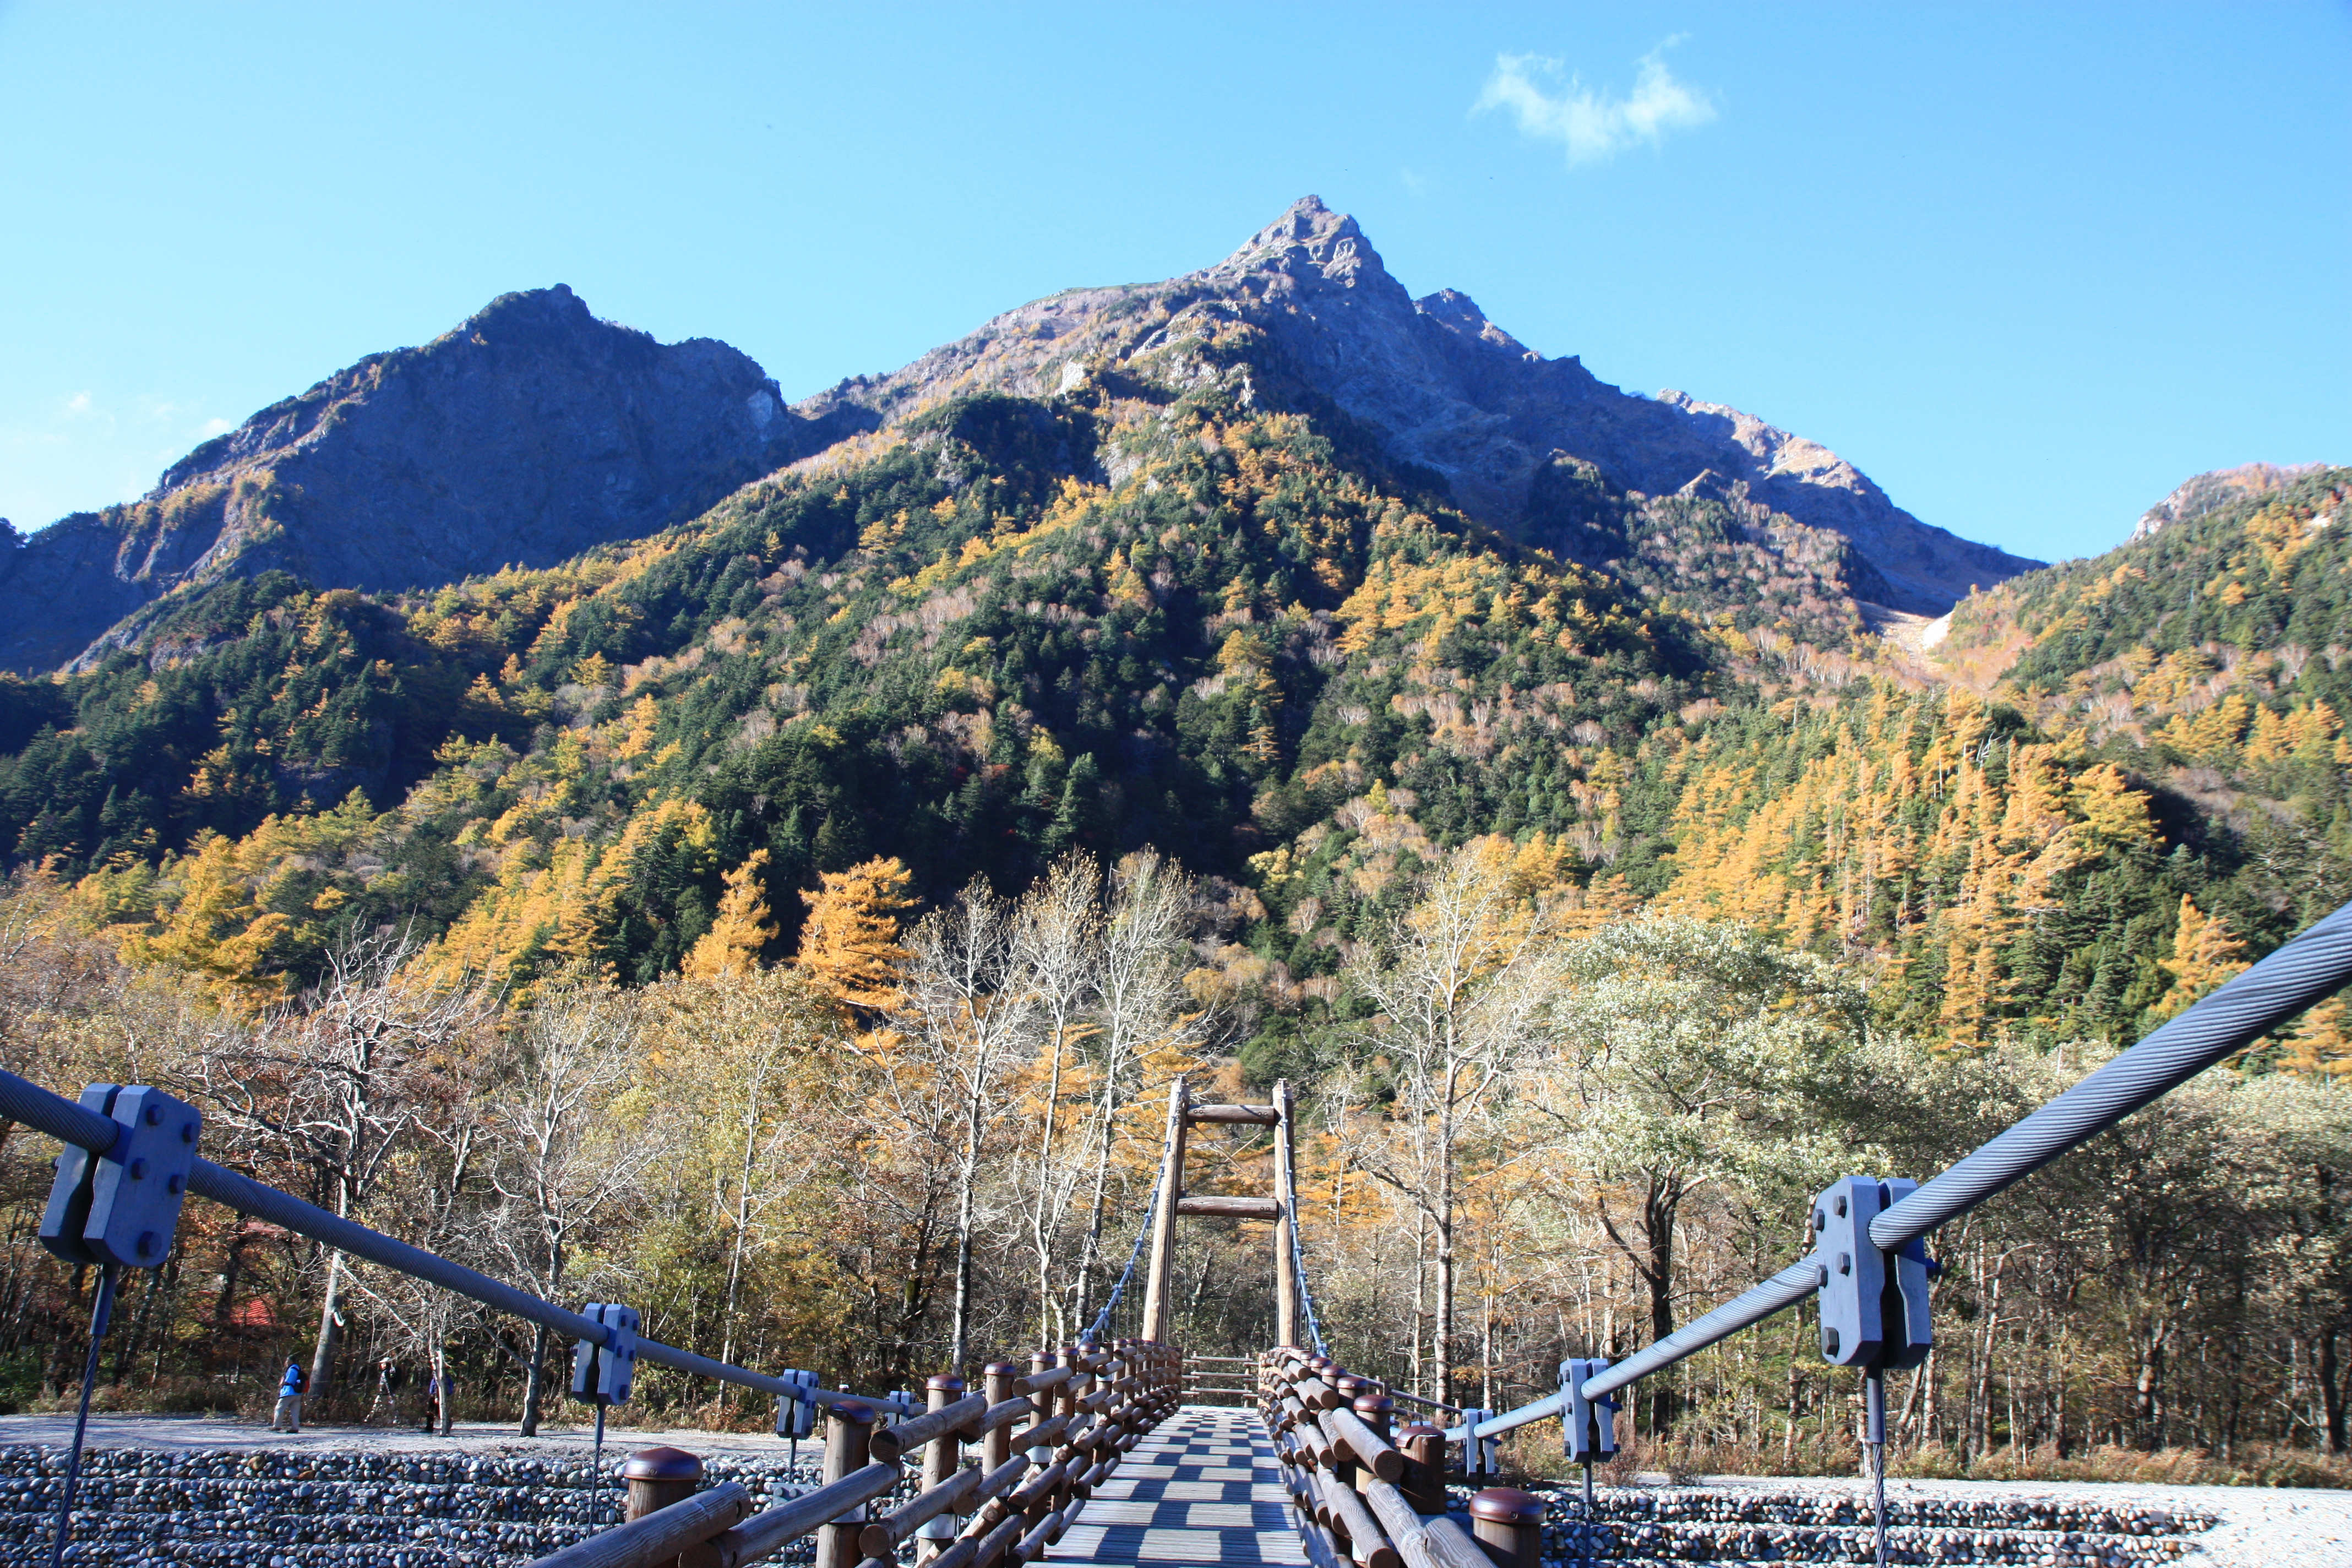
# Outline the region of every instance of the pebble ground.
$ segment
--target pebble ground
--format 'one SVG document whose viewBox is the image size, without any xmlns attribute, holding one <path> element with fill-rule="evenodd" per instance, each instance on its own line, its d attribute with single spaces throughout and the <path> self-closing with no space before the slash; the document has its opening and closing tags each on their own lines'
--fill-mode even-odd
<svg viewBox="0 0 2352 1568">
<path fill-rule="evenodd" d="M 526 1441 L 503 1426 L 463 1424 L 449 1439 L 407 1428 L 309 1427 L 299 1437 L 218 1417 L 93 1416 L 91 1447 L 121 1451 L 90 1466 L 123 1515 L 90 1531 L 81 1563 L 228 1563 L 246 1568 L 331 1562 L 352 1568 L 465 1563 L 507 1568 L 583 1531 L 591 1429 L 554 1426 Z M 2352 1568 L 2352 1492 L 2150 1485 L 1895 1480 L 1887 1488 L 1899 1563 L 2095 1564 L 2098 1568 Z M 1547 1557 L 1555 1563 L 1866 1562 L 1868 1489 L 1852 1480 L 1702 1478 L 1689 1485 L 1601 1489 L 1607 1538 L 1586 1538 L 1577 1522 L 1574 1488 L 1558 1493 Z M 40 1531 L 34 1516 L 53 1504 L 59 1447 L 71 1436 L 68 1417 L 0 1415 L 0 1557 L 14 1561 Z M 606 1472 L 636 1449 L 666 1443 L 706 1457 L 714 1475 L 740 1475 L 761 1491 L 814 1474 L 815 1444 L 790 1445 L 769 1435 L 615 1427 L 606 1435 Z M 1184 1531 L 1211 1527 L 1190 1508 L 1202 1498 L 1113 1498 L 1085 1527 L 1161 1525 L 1118 1515 L 1167 1501 L 1185 1504 Z M 1121 1530 L 1067 1541 L 1056 1558 L 1123 1559 Z M 1201 1560 L 1196 1540 L 1155 1537 L 1149 1553 L 1139 1528 L 1135 1559 Z M 1247 1526 L 1218 1518 L 1269 1562 L 1254 1507 Z M 152 1510 L 169 1516 L 167 1540 L 156 1541 L 129 1515 Z M 1197 1435 L 1213 1447 L 1247 1444 L 1236 1426 Z M 1154 1447 L 1190 1447 L 1194 1435 L 1168 1424 Z M 370 1521 L 394 1517 L 410 1524 L 396 1542 Z M 448 1530 L 415 1528 L 446 1506 Z M 1244 1507 L 1259 1501 L 1252 1473 Z"/>
</svg>

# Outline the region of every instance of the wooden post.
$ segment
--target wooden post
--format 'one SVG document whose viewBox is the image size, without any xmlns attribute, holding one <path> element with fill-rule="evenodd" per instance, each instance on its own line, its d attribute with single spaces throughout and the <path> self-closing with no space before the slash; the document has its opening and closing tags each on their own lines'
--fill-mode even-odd
<svg viewBox="0 0 2352 1568">
<path fill-rule="evenodd" d="M 1168 1129 L 1153 1220 L 1152 1242 L 1141 1328 L 1144 1339 L 1163 1342 L 1167 1340 L 1170 1278 L 1175 1233 L 1177 1200 L 1181 1194 L 1186 1131 L 1185 1111 L 1189 1101 L 1187 1077 L 1180 1073 L 1171 1085 Z"/>
<path fill-rule="evenodd" d="M 1018 1392 L 1016 1385 L 1022 1375 L 1021 1368 L 1013 1362 L 994 1362 L 983 1368 L 984 1392 L 992 1408 L 1015 1397 Z M 981 1466 L 984 1471 L 992 1471 L 1009 1461 L 1012 1451 L 1013 1434 L 1010 1423 L 997 1426 L 982 1438 Z"/>
<path fill-rule="evenodd" d="M 919 1489 L 926 1492 L 953 1479 L 961 1460 L 961 1438 L 952 1430 L 936 1438 L 925 1448 Z M 946 1550 L 956 1535 L 956 1521 L 952 1514 L 941 1514 L 918 1527 L 914 1559 L 919 1567 Z M 964 1380 L 952 1374 L 935 1374 L 927 1380 L 928 1409 L 937 1411 L 963 1398 L 966 1386 Z"/>
<path fill-rule="evenodd" d="M 1475 1494 L 1470 1505 L 1474 1538 L 1497 1568 L 1540 1568 L 1542 1523 L 1548 1508 L 1543 1500 L 1517 1489 L 1491 1488 Z"/>
<path fill-rule="evenodd" d="M 1279 1120 L 1276 1133 L 1276 1196 L 1279 1207 L 1274 1228 L 1278 1343 L 1288 1345 L 1300 1343 L 1299 1282 L 1296 1275 L 1294 1248 L 1297 1204 L 1294 1128 L 1295 1097 L 1287 1079 L 1276 1082 L 1273 1098 Z"/>
<path fill-rule="evenodd" d="M 1069 1386 L 1066 1381 L 1057 1388 L 1030 1396 L 1037 1406 L 1037 1413 L 1024 1433 L 1029 1467 L 1022 1484 L 1030 1485 L 1053 1466 L 1055 1450 L 1051 1444 L 1037 1444 L 1033 1436 L 1065 1409 Z M 1036 1529 L 1055 1509 L 1059 1486 L 1043 1491 L 1028 1504 L 1022 1527 L 1023 1536 Z M 1031 1356 L 1032 1375 L 1052 1370 L 1057 1363 L 1055 1351 L 1040 1350 Z"/>
<path fill-rule="evenodd" d="M 624 1521 L 632 1522 L 688 1498 L 697 1490 L 705 1472 L 699 1458 L 675 1447 L 658 1447 L 633 1454 L 622 1468 L 627 1494 Z"/>
<path fill-rule="evenodd" d="M 1027 1436 L 1045 1426 L 1057 1413 L 1060 1393 L 1066 1392 L 1066 1386 L 1060 1390 L 1049 1390 L 1030 1395 L 1036 1411 L 1024 1430 L 1024 1436 Z M 1039 1445 L 1033 1438 L 1024 1445 L 1032 1468 L 1030 1477 L 1052 1465 L 1051 1445 Z M 1053 1370 L 1055 1364 L 1055 1353 L 1050 1350 L 1039 1350 L 1031 1355 L 1030 1373 L 1032 1376 Z"/>
<path fill-rule="evenodd" d="M 869 1462 L 871 1436 L 877 1414 L 875 1408 L 861 1402 L 845 1400 L 829 1406 L 822 1476 L 824 1485 L 838 1481 L 864 1468 Z M 860 1538 L 868 1510 L 862 1505 L 838 1522 L 829 1522 L 819 1528 L 814 1568 L 855 1568 L 862 1560 Z"/>
<path fill-rule="evenodd" d="M 1447 1500 L 1444 1479 L 1446 1441 L 1444 1432 L 1436 1426 L 1416 1422 L 1397 1432 L 1392 1442 L 1408 1458 L 1408 1470 L 1399 1489 L 1416 1512 L 1424 1516 L 1442 1515 L 1446 1511 Z"/>
<path fill-rule="evenodd" d="M 667 1446 L 634 1453 L 622 1468 L 627 1492 L 624 1522 L 632 1522 L 693 1497 L 705 1476 L 702 1461 L 692 1454 Z M 665 1568 L 718 1568 L 718 1547 L 706 1542 L 686 1547 L 675 1559 L 666 1560 Z"/>
</svg>

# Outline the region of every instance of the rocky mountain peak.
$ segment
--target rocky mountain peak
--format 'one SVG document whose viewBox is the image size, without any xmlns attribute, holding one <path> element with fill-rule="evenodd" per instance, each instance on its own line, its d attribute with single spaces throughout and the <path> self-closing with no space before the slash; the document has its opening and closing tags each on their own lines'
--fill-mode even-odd
<svg viewBox="0 0 2352 1568">
<path fill-rule="evenodd" d="M 493 340 L 593 331 L 598 324 L 585 302 L 561 282 L 549 288 L 515 291 L 499 296 L 463 322 L 450 336 L 475 336 Z"/>
<path fill-rule="evenodd" d="M 373 355 L 264 410 L 173 464 L 142 501 L 67 518 L 0 555 L 0 668 L 32 672 L 99 653 L 135 630 L 142 608 L 176 589 L 281 568 L 319 585 L 391 590 L 434 585 L 509 563 L 549 565 L 599 543 L 643 536 L 701 510 L 733 489 L 845 433 L 790 416 L 775 384 L 748 355 L 709 339 L 664 345 L 644 331 L 595 319 L 585 301 L 561 285 L 502 295 L 430 343 Z"/>
<path fill-rule="evenodd" d="M 1351 216 L 1331 210 L 1317 195 L 1303 196 L 1226 258 L 1199 276 L 1223 282 L 1249 273 L 1276 273 L 1300 279 L 1311 274 L 1345 288 L 1375 281 L 1391 281 L 1381 260 Z"/>
<path fill-rule="evenodd" d="M 1337 407 L 1379 436 L 1391 455 L 1444 478 L 1454 501 L 1480 521 L 1533 542 L 1554 542 L 1559 506 L 1539 492 L 1563 459 L 1633 497 L 1718 496 L 1844 537 L 1876 574 L 1868 586 L 1892 608 L 1934 616 L 1948 610 L 1974 585 L 1996 583 L 2039 563 L 1960 539 L 1911 517 L 1836 453 L 1741 412 L 1674 393 L 1648 399 L 1598 381 L 1573 354 L 1548 359 L 1495 323 L 1467 293 L 1446 288 L 1415 300 L 1390 272 L 1355 220 L 1312 195 L 1302 197 L 1218 264 L 1163 283 L 1068 290 L 1015 309 L 887 375 L 855 378 L 797 405 L 800 416 L 903 422 L 948 397 L 982 389 L 1046 398 L 1085 384 L 1089 366 L 1118 365 L 1125 375 L 1185 389 L 1224 374 L 1250 406 Z M 1195 346 L 1238 319 L 1259 329 L 1244 364 L 1204 362 Z"/>
</svg>

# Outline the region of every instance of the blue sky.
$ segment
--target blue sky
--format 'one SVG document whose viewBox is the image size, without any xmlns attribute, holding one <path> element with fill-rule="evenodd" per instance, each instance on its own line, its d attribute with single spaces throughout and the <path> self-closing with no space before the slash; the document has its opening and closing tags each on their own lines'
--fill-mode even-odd
<svg viewBox="0 0 2352 1568">
<path fill-rule="evenodd" d="M 719 336 L 754 355 L 791 396 L 903 362 L 1017 302 L 1071 285 L 1157 279 L 1210 263 L 1306 192 L 1353 214 L 1409 289 L 1461 288 L 1522 340 L 1633 390 L 1672 387 L 1740 407 L 1835 447 L 1926 521 L 2044 559 L 2101 551 L 2183 477 L 2252 459 L 2352 461 L 2352 7 L 2337 4 L 2014 6 L 1496 5 L 558 6 L 0 4 L 0 511 L 24 528 L 138 493 L 197 439 L 373 351 L 425 341 L 503 290 L 566 281 L 599 313 L 668 338 Z"/>
</svg>

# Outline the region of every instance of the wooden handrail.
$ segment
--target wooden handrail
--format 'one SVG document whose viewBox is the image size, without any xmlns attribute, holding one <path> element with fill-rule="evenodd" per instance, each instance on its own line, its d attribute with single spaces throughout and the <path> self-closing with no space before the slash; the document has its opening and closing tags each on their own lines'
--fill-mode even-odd
<svg viewBox="0 0 2352 1568">
<path fill-rule="evenodd" d="M 731 1481 L 541 1559 L 530 1568 L 659 1568 L 698 1547 L 706 1568 L 743 1568 L 828 1525 L 852 1531 L 859 1568 L 896 1568 L 893 1554 L 922 1524 L 943 1514 L 972 1510 L 970 1524 L 927 1568 L 999 1568 L 1037 1557 L 1071 1525 L 1089 1495 L 1142 1434 L 1174 1408 L 1181 1381 L 1182 1352 L 1145 1341 L 1114 1352 L 1072 1352 L 1066 1364 L 1006 1381 L 1049 1399 L 1019 1394 L 992 1403 L 979 1394 L 870 1433 L 869 1463 L 809 1493 L 755 1513 L 747 1489 Z M 845 1517 L 898 1484 L 904 1457 L 927 1443 L 973 1442 L 1034 1415 L 1036 1425 L 1012 1436 L 1023 1450 L 1060 1445 L 1053 1462 L 1012 1490 L 1033 1468 L 1025 1451 L 988 1470 L 971 1467 L 924 1490 L 888 1516 L 858 1527 Z M 1080 1394 L 1114 1359 L 1126 1362 L 1127 1374 Z"/>
<path fill-rule="evenodd" d="M 1406 1568 L 1492 1568 L 1491 1562 L 1472 1538 L 1444 1516 L 1422 1518 L 1395 1487 L 1374 1479 L 1360 1487 L 1362 1497 L 1406 1562 Z"/>
<path fill-rule="evenodd" d="M 1066 1366 L 1057 1366 L 1026 1374 L 1016 1381 L 1016 1385 L 1031 1394 L 1042 1393 L 1066 1383 L 1074 1375 L 1074 1368 Z"/>
<path fill-rule="evenodd" d="M 720 1534 L 751 1510 L 751 1493 L 739 1483 L 728 1482 L 538 1560 L 530 1568 L 651 1568 Z"/>
<path fill-rule="evenodd" d="M 1358 1462 L 1370 1468 L 1379 1480 L 1394 1484 L 1405 1473 L 1407 1459 L 1351 1411 L 1344 1408 L 1327 1411 L 1321 1418 L 1324 1428 L 1336 1444 L 1344 1445 Z"/>
<path fill-rule="evenodd" d="M 890 1489 L 899 1479 L 900 1468 L 896 1463 L 876 1462 L 828 1485 L 757 1513 L 716 1539 L 719 1568 L 734 1568 L 766 1558 L 822 1526 L 838 1521 L 841 1516 Z"/>
<path fill-rule="evenodd" d="M 877 1460 L 897 1461 L 907 1452 L 951 1431 L 964 1432 L 969 1424 L 987 1415 L 991 1409 L 984 1394 L 973 1394 L 948 1405 L 876 1430 L 870 1438 L 870 1452 Z M 967 1440 L 975 1440 L 979 1433 L 968 1432 Z"/>
<path fill-rule="evenodd" d="M 966 1430 L 965 1440 L 974 1441 L 1013 1422 L 1036 1414 L 1038 1407 L 1024 1394 L 989 1406 L 983 1415 Z"/>
<path fill-rule="evenodd" d="M 1399 1550 L 1384 1537 L 1356 1489 L 1332 1477 L 1318 1473 L 1310 1479 L 1322 1500 L 1323 1523 L 1336 1523 L 1349 1542 L 1349 1554 L 1360 1568 L 1404 1568 Z"/>
<path fill-rule="evenodd" d="M 1490 1555 L 1462 1527 L 1442 1514 L 1423 1516 L 1395 1483 L 1410 1472 L 1412 1462 L 1350 1408 L 1333 1384 L 1316 1374 L 1302 1353 L 1286 1346 L 1262 1359 L 1259 1406 L 1274 1441 L 1286 1489 L 1304 1511 L 1298 1531 L 1312 1568 L 1494 1568 Z M 1337 1470 L 1343 1460 L 1361 1467 L 1352 1484 L 1340 1480 Z"/>
<path fill-rule="evenodd" d="M 867 1558 L 886 1556 L 912 1535 L 918 1527 L 943 1512 L 964 1512 L 964 1502 L 981 1500 L 974 1496 L 986 1478 L 978 1467 L 961 1468 L 945 1484 L 929 1489 L 885 1518 L 867 1523 L 860 1534 L 859 1550 Z"/>
</svg>

